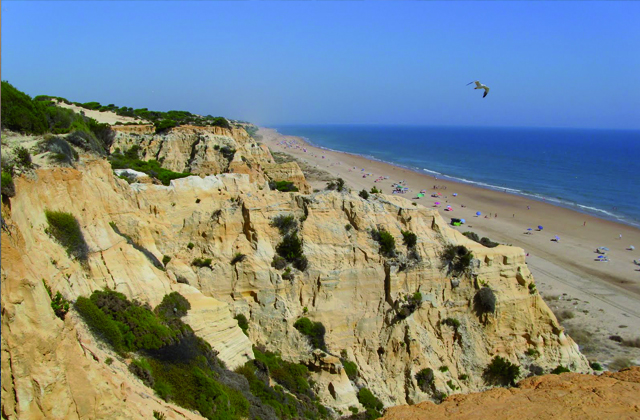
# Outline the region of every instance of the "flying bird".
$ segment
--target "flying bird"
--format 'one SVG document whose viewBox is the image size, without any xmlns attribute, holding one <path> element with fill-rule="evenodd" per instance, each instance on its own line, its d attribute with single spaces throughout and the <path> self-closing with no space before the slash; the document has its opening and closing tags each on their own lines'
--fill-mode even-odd
<svg viewBox="0 0 640 420">
<path fill-rule="evenodd" d="M 483 97 L 483 98 L 486 97 L 488 93 L 490 88 L 485 85 L 481 84 L 479 81 L 475 81 L 475 82 L 471 82 L 467 84 L 467 86 L 473 83 L 477 84 L 475 85 L 477 86 L 473 89 L 484 89 L 485 91 Z"/>
</svg>

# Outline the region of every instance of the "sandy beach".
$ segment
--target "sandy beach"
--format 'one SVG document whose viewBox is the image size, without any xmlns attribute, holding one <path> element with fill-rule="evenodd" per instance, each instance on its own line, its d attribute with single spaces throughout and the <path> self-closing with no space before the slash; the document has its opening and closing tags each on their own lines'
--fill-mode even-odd
<svg viewBox="0 0 640 420">
<path fill-rule="evenodd" d="M 350 154 L 326 150 L 310 145 L 298 137 L 281 135 L 276 130 L 261 128 L 258 134 L 262 136 L 262 140 L 272 151 L 286 153 L 310 169 L 327 171 L 335 178 L 341 177 L 354 192 L 375 187 L 386 194 L 391 194 L 399 182 L 408 189 L 403 196 L 419 205 L 437 209 L 448 222 L 452 217 L 466 219 L 466 224 L 456 228 L 462 232 L 471 231 L 500 243 L 521 247 L 528 254 L 527 263 L 535 278 L 539 291 L 555 312 L 563 315 L 563 324 L 589 358 L 605 364 L 624 362 L 621 358 L 640 365 L 640 349 L 613 341 L 608 337 L 617 335 L 628 342 L 640 337 L 640 266 L 634 265 L 633 260 L 640 259 L 640 229 L 588 215 L 572 210 L 529 198 L 442 179 L 385 163 Z M 326 177 L 312 176 L 307 177 L 313 189 L 325 189 Z M 609 261 L 598 261 L 597 247 L 607 247 L 606 256 Z M 416 198 L 421 190 L 427 190 L 423 198 Z M 444 210 L 450 205 L 452 210 Z M 633 245 L 636 250 L 628 250 Z M 441 203 L 437 208 L 435 202 Z"/>
</svg>

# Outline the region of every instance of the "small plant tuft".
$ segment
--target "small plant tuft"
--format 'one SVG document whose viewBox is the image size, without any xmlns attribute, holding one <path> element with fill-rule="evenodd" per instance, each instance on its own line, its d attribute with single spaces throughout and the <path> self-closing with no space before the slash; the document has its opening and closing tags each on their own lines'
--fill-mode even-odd
<svg viewBox="0 0 640 420">
<path fill-rule="evenodd" d="M 248 336 L 248 332 L 249 324 L 247 319 L 245 315 L 241 314 L 237 314 L 234 318 L 238 321 L 238 325 L 242 330 L 245 335 Z"/>
<path fill-rule="evenodd" d="M 568 368 L 561 365 L 559 365 L 549 373 L 558 375 L 562 373 L 571 372 Z"/>
<path fill-rule="evenodd" d="M 166 255 L 164 255 L 163 258 L 162 262 L 165 266 L 171 261 L 171 257 Z"/>
<path fill-rule="evenodd" d="M 384 256 L 391 257 L 395 256 L 395 240 L 393 236 L 388 232 L 384 230 L 377 230 L 373 229 L 371 234 L 374 240 L 378 242 L 380 246 L 380 253 Z"/>
<path fill-rule="evenodd" d="M 401 232 L 403 236 L 403 241 L 405 245 L 409 248 L 413 248 L 416 246 L 417 240 L 417 236 L 416 234 L 409 231 L 401 231 Z"/>
<path fill-rule="evenodd" d="M 88 246 L 86 243 L 79 224 L 75 217 L 70 213 L 45 210 L 45 215 L 49 224 L 48 231 L 66 250 L 68 255 L 72 256 L 83 262 L 87 262 L 89 251 Z"/>
<path fill-rule="evenodd" d="M 187 247 L 190 251 L 191 250 L 194 248 L 194 244 L 190 242 L 191 243 L 188 243 Z"/>
<path fill-rule="evenodd" d="M 359 196 L 364 199 L 367 200 L 369 196 L 369 193 L 364 189 L 359 192 Z"/>
<path fill-rule="evenodd" d="M 309 319 L 303 316 L 294 323 L 294 327 L 302 334 L 308 337 L 309 341 L 313 348 L 317 348 L 322 350 L 327 351 L 325 342 L 324 338 L 326 330 L 322 323 L 318 322 L 314 322 Z"/>
<path fill-rule="evenodd" d="M 430 368 L 426 368 L 419 371 L 415 376 L 415 378 L 419 387 L 423 392 L 427 392 L 434 382 L 435 378 L 433 370 Z"/>
<path fill-rule="evenodd" d="M 244 254 L 240 253 L 236 253 L 232 259 L 230 263 L 232 264 L 230 265 L 236 265 L 236 264 L 245 260 L 247 256 Z"/>
<path fill-rule="evenodd" d="M 200 268 L 205 267 L 209 267 L 209 269 L 212 262 L 212 259 L 210 258 L 202 259 L 204 258 L 196 258 L 192 261 L 192 265 Z"/>
<path fill-rule="evenodd" d="M 485 286 L 478 291 L 475 296 L 475 301 L 479 308 L 482 313 L 494 313 L 496 308 L 496 299 L 494 291 L 489 287 Z"/>
</svg>

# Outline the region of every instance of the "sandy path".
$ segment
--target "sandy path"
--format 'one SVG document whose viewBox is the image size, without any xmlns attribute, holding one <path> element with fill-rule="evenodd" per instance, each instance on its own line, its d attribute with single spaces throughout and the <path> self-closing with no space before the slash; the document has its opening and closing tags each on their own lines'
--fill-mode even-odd
<svg viewBox="0 0 640 420">
<path fill-rule="evenodd" d="M 571 310 L 575 317 L 562 323 L 577 335 L 576 328 L 590 332 L 583 337 L 586 354 L 591 358 L 606 362 L 623 355 L 640 364 L 640 349 L 622 346 L 608 339 L 609 335 L 619 334 L 626 339 L 640 338 L 640 270 L 632 261 L 640 258 L 640 229 L 601 219 L 537 200 L 440 179 L 358 156 L 315 148 L 297 137 L 281 135 L 272 129 L 261 129 L 262 141 L 272 150 L 289 154 L 313 167 L 325 170 L 345 180 L 348 187 L 355 191 L 375 187 L 390 195 L 393 189 L 391 184 L 403 180 L 410 191 L 403 196 L 421 205 L 433 207 L 436 200 L 443 204 L 438 209 L 447 222 L 451 217 L 466 219 L 467 223 L 457 230 L 475 232 L 481 237 L 486 236 L 495 241 L 521 247 L 529 254 L 528 263 L 543 296 L 561 296 L 549 304 L 555 311 Z M 609 262 L 597 262 L 595 249 L 600 246 L 608 247 Z M 323 189 L 327 183 L 323 181 L 311 181 L 313 189 Z M 424 189 L 428 191 L 422 199 L 415 199 L 417 193 Z M 626 250 L 632 243 L 638 248 L 634 251 Z M 453 211 L 444 211 L 445 205 L 452 205 Z M 439 198 L 431 198 L 431 193 L 442 193 Z M 538 225 L 545 227 L 542 231 L 535 231 Z M 390 178 L 376 182 L 382 175 Z M 483 216 L 475 217 L 476 211 L 481 211 Z M 556 235 L 560 237 L 560 242 L 552 241 Z M 534 229 L 531 234 L 525 234 L 528 228 Z"/>
</svg>

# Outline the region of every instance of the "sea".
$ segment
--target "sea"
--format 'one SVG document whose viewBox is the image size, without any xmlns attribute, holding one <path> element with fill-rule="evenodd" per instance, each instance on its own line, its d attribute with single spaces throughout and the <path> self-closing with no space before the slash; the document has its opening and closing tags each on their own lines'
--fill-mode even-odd
<svg viewBox="0 0 640 420">
<path fill-rule="evenodd" d="M 298 136 L 317 147 L 354 154 L 404 167 L 415 171 L 477 186 L 524 196 L 548 202 L 602 218 L 640 227 L 640 130 L 577 129 L 563 128 L 465 127 L 413 126 L 390 125 L 279 125 L 274 127 L 280 134 Z"/>
</svg>

